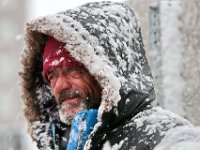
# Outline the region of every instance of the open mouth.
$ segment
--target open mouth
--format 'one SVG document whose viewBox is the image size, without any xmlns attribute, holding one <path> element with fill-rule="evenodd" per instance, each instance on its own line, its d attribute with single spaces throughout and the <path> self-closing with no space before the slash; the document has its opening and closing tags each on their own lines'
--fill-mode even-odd
<svg viewBox="0 0 200 150">
<path fill-rule="evenodd" d="M 78 100 L 79 101 L 83 100 L 83 101 L 88 99 L 88 97 L 85 97 L 82 93 L 82 92 L 78 90 L 75 90 L 71 91 L 64 91 L 59 95 L 58 99 L 58 103 L 61 107 L 63 103 L 67 103 L 73 105 L 79 104 Z"/>
<path fill-rule="evenodd" d="M 75 106 L 79 104 L 80 102 L 80 98 L 76 97 L 74 97 L 72 98 L 65 99 L 61 102 L 61 106 L 67 104 L 73 106 Z"/>
<path fill-rule="evenodd" d="M 78 100 L 82 99 L 83 95 L 80 91 L 76 90 L 72 91 L 64 91 L 61 93 L 60 94 L 58 98 L 58 102 L 61 106 L 62 104 L 63 103 L 68 101 L 69 103 L 75 99 L 80 99 Z"/>
</svg>

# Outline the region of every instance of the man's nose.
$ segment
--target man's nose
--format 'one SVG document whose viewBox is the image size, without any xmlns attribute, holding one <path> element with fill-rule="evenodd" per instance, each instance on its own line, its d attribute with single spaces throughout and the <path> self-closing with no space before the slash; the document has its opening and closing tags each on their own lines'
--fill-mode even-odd
<svg viewBox="0 0 200 150">
<path fill-rule="evenodd" d="M 71 89 L 72 85 L 69 79 L 65 76 L 61 74 L 58 78 L 56 83 L 55 88 L 56 92 L 59 93 L 65 90 L 67 90 Z"/>
</svg>

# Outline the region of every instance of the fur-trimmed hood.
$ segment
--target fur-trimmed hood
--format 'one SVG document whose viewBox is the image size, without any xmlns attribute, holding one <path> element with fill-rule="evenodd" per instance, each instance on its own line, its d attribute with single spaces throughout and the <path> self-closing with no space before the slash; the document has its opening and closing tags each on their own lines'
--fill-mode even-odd
<svg viewBox="0 0 200 150">
<path fill-rule="evenodd" d="M 150 103 L 155 98 L 151 72 L 146 59 L 144 49 L 139 23 L 137 18 L 132 10 L 124 4 L 108 2 L 96 2 L 86 4 L 74 9 L 67 10 L 56 14 L 38 18 L 27 23 L 25 31 L 25 47 L 22 56 L 20 76 L 21 80 L 22 96 L 24 103 L 24 107 L 25 117 L 27 118 L 30 131 L 33 135 L 35 123 L 42 124 L 47 127 L 52 120 L 59 119 L 56 104 L 51 93 L 49 86 L 43 81 L 42 72 L 42 58 L 43 50 L 46 41 L 47 35 L 53 37 L 61 42 L 66 43 L 65 46 L 76 60 L 82 63 L 96 79 L 102 88 L 102 99 L 98 114 L 98 122 L 95 127 L 96 130 L 103 125 L 110 126 L 114 126 L 125 118 L 140 111 L 140 109 Z"/>
</svg>

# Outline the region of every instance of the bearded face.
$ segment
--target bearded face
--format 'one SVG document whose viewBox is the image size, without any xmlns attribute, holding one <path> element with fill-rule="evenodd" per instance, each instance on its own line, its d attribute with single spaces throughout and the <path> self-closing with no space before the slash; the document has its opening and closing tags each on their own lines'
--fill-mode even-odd
<svg viewBox="0 0 200 150">
<path fill-rule="evenodd" d="M 99 85 L 92 75 L 90 75 L 87 71 L 87 70 L 79 68 L 69 68 L 63 67 L 61 68 L 57 68 L 53 70 L 50 71 L 47 76 L 51 86 L 52 92 L 59 106 L 59 113 L 61 121 L 69 125 L 71 124 L 71 121 L 76 113 L 84 110 L 94 108 L 98 108 L 100 104 L 101 98 L 101 89 Z"/>
</svg>

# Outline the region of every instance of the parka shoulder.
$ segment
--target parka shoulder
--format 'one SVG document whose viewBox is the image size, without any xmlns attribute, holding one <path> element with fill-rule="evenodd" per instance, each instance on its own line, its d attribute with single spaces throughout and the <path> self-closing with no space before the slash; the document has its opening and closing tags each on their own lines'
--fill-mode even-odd
<svg viewBox="0 0 200 150">
<path fill-rule="evenodd" d="M 141 150 L 146 149 L 151 150 L 159 143 L 169 130 L 173 129 L 180 126 L 186 126 L 191 125 L 190 122 L 183 118 L 169 111 L 163 109 L 159 107 L 152 107 L 138 113 L 138 114 L 126 121 L 116 128 L 111 131 L 107 137 L 107 139 L 106 144 L 113 148 L 114 147 L 118 146 L 120 150 L 128 150 L 126 149 Z"/>
</svg>

